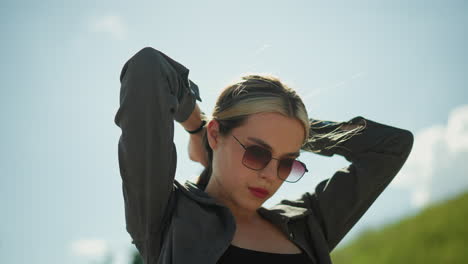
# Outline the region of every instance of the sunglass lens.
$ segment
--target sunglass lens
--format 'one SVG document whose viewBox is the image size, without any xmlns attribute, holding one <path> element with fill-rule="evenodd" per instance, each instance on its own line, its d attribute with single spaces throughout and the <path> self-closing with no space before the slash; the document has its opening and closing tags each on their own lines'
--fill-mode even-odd
<svg viewBox="0 0 468 264">
<path fill-rule="evenodd" d="M 296 160 L 292 159 L 284 159 L 286 160 L 281 160 L 280 165 L 278 169 L 279 176 L 280 178 L 289 182 L 295 182 L 299 180 L 301 178 L 305 171 L 303 164 Z"/>
<path fill-rule="evenodd" d="M 251 146 L 246 149 L 243 160 L 244 165 L 245 165 L 250 168 L 258 170 L 264 168 L 266 165 L 271 159 L 271 154 L 269 151 L 257 146 Z"/>
</svg>

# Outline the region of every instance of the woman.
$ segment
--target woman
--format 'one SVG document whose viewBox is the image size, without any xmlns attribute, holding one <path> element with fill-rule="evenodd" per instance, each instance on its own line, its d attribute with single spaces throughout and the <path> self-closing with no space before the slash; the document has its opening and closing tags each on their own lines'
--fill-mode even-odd
<svg viewBox="0 0 468 264">
<path fill-rule="evenodd" d="M 410 131 L 386 125 L 358 116 L 346 122 L 327 121 L 309 118 L 303 102 L 293 90 L 273 76 L 250 75 L 224 89 L 218 99 L 211 118 L 206 117 L 195 101 L 201 101 L 198 86 L 188 78 L 188 69 L 162 52 L 148 46 L 137 53 L 125 63 L 121 73 L 120 107 L 115 115 L 115 123 L 123 130 L 118 145 L 119 160 L 125 206 L 126 228 L 145 263 L 285 263 L 331 263 L 330 253 L 366 211 L 401 169 L 412 149 L 413 136 Z M 308 170 L 306 164 L 297 160 L 301 150 L 326 156 L 341 155 L 352 163 L 347 167 L 340 169 L 330 178 L 319 183 L 313 191 L 305 193 L 297 200 L 283 200 L 272 208 L 265 208 L 261 205 L 276 192 L 284 182 L 291 184 L 299 181 Z M 200 162 L 205 168 L 195 184 L 187 180 L 183 185 L 174 179 L 177 160 L 173 120 L 177 121 L 190 133 L 189 154 L 191 160 Z"/>
</svg>

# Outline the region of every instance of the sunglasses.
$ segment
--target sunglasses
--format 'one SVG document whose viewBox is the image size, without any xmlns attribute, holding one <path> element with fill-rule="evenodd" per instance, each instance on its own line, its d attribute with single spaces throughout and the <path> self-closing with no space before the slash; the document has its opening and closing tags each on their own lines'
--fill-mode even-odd
<svg viewBox="0 0 468 264">
<path fill-rule="evenodd" d="M 271 151 L 257 145 L 252 145 L 248 147 L 244 146 L 233 134 L 233 136 L 245 150 L 242 161 L 243 165 L 253 170 L 260 170 L 266 167 L 271 160 L 274 159 L 280 161 L 277 170 L 277 176 L 282 180 L 287 182 L 294 183 L 300 180 L 304 174 L 308 171 L 305 164 L 298 160 L 290 158 L 280 159 L 272 158 L 272 154 Z"/>
</svg>

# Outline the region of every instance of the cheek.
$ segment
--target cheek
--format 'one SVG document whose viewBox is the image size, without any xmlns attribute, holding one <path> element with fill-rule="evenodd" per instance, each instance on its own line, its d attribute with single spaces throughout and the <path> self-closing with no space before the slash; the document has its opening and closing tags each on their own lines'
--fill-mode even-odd
<svg viewBox="0 0 468 264">
<path fill-rule="evenodd" d="M 225 173 L 229 174 L 238 175 L 243 175 L 247 172 L 248 174 L 248 168 L 245 167 L 242 162 L 244 152 L 243 150 L 241 151 L 236 148 L 231 147 L 224 148 L 221 155 L 222 155 L 222 169 Z"/>
<path fill-rule="evenodd" d="M 252 174 L 256 172 L 254 172 L 243 165 L 241 161 L 231 160 L 226 165 L 225 175 L 227 176 L 227 180 L 228 180 L 231 187 L 236 188 L 243 188 L 248 185 L 249 181 L 252 177 L 256 177 Z"/>
<path fill-rule="evenodd" d="M 277 190 L 279 190 L 284 182 L 280 180 L 275 184 L 276 189 L 275 190 L 275 194 Z"/>
<path fill-rule="evenodd" d="M 218 171 L 221 176 L 223 181 L 227 187 L 234 187 L 240 185 L 244 182 L 246 177 L 250 172 L 242 163 L 243 151 L 242 153 L 236 152 L 231 149 L 227 148 L 223 148 L 218 154 L 217 162 L 216 166 Z"/>
</svg>

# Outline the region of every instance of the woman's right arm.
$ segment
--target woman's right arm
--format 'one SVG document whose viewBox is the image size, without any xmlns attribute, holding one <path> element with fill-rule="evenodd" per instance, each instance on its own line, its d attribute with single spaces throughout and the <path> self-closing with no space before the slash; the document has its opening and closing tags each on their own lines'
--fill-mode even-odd
<svg viewBox="0 0 468 264">
<path fill-rule="evenodd" d="M 188 79 L 189 70 L 185 67 L 158 50 L 148 47 L 139 51 L 124 64 L 120 77 L 121 84 L 120 97 L 120 106 L 115 116 L 115 124 L 121 128 L 122 132 L 118 145 L 118 154 L 125 208 L 126 228 L 146 263 L 150 263 L 152 259 L 157 258 L 164 216 L 172 209 L 168 207 L 168 202 L 172 195 L 177 159 L 176 149 L 173 141 L 174 131 L 174 120 L 180 123 L 187 121 L 194 110 L 196 104 L 196 100 L 201 101 L 197 85 Z"/>
</svg>

